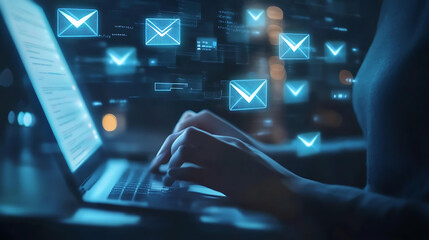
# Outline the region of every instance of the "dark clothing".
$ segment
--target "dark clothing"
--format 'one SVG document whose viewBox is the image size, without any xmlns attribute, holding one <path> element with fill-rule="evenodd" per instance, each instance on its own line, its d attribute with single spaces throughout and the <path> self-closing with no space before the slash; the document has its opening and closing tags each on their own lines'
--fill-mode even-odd
<svg viewBox="0 0 429 240">
<path fill-rule="evenodd" d="M 429 203 L 429 0 L 389 0 L 384 2 L 380 15 L 377 33 L 357 76 L 357 82 L 354 87 L 354 103 L 355 111 L 367 141 L 367 189 L 372 192 L 376 192 L 390 196 L 424 201 Z"/>
<path fill-rule="evenodd" d="M 318 183 L 304 185 L 297 190 L 300 194 L 311 219 L 315 220 L 320 229 L 333 238 L 348 239 L 429 239 L 429 0 L 385 0 L 380 15 L 376 35 L 356 78 L 353 100 L 355 111 L 367 142 L 367 186 L 366 190 L 340 186 L 326 185 Z"/>
</svg>

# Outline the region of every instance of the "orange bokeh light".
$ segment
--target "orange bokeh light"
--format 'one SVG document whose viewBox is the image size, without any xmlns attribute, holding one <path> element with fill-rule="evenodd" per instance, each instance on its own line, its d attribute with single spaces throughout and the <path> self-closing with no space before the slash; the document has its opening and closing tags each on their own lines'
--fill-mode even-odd
<svg viewBox="0 0 429 240">
<path fill-rule="evenodd" d="M 286 77 L 286 71 L 283 65 L 278 63 L 277 63 L 270 65 L 270 75 L 273 80 L 275 80 L 280 81 L 285 79 Z"/>
<path fill-rule="evenodd" d="M 282 20 L 283 18 L 283 12 L 279 7 L 273 6 L 269 6 L 271 7 L 268 7 L 266 12 L 268 17 L 269 18 L 273 20 Z"/>
<path fill-rule="evenodd" d="M 102 120 L 102 125 L 105 131 L 110 132 L 112 132 L 116 130 L 118 125 L 118 123 L 117 119 L 115 115 L 109 113 L 104 116 Z"/>
<path fill-rule="evenodd" d="M 341 70 L 339 74 L 339 79 L 342 84 L 347 85 L 352 85 L 353 81 L 354 81 L 354 77 L 352 73 L 350 71 L 346 70 Z"/>
</svg>

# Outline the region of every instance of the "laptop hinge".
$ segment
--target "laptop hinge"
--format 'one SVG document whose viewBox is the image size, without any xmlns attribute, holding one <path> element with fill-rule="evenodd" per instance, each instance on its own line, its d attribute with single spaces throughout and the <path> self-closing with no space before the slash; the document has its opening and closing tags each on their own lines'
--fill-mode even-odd
<svg viewBox="0 0 429 240">
<path fill-rule="evenodd" d="M 94 173 L 87 177 L 83 183 L 79 186 L 79 191 L 82 195 L 84 194 L 99 180 L 103 173 L 106 167 L 106 163 L 102 163 L 94 172 Z"/>
</svg>

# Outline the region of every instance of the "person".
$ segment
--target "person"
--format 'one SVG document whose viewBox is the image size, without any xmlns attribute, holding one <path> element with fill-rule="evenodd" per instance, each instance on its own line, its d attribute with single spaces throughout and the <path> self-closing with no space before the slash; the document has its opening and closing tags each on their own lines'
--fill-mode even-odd
<svg viewBox="0 0 429 240">
<path fill-rule="evenodd" d="M 266 145 L 257 141 L 219 117 L 207 111 L 197 113 L 190 111 L 185 112 L 177 124 L 173 132 L 165 141 L 151 165 L 151 171 L 157 172 L 161 164 L 168 164 L 168 170 L 164 179 L 165 185 L 170 185 L 177 180 L 186 180 L 218 190 L 242 206 L 274 214 L 285 221 L 293 222 L 303 218 L 311 220 L 312 224 L 331 237 L 339 236 L 343 239 L 429 239 L 429 65 L 429 1 L 420 0 L 396 1 L 383 1 L 376 33 L 372 44 L 357 75 L 353 91 L 353 106 L 367 143 L 367 185 L 365 189 L 325 184 L 301 177 L 291 172 L 264 153 L 268 149 Z M 198 166 L 182 165 L 187 162 Z"/>
</svg>

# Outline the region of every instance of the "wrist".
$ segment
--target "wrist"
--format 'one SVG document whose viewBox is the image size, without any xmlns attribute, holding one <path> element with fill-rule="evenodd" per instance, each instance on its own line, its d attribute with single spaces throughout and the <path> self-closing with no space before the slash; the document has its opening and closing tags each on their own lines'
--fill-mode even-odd
<svg viewBox="0 0 429 240">
<path fill-rule="evenodd" d="M 291 220 L 296 219 L 302 215 L 303 208 L 298 195 L 294 194 L 295 185 L 302 184 L 297 182 L 305 180 L 285 178 L 273 177 L 260 182 L 243 193 L 242 204 L 248 208 L 260 211 L 268 212 L 284 220 Z M 300 177 L 294 176 L 291 178 L 298 178 Z"/>
</svg>

